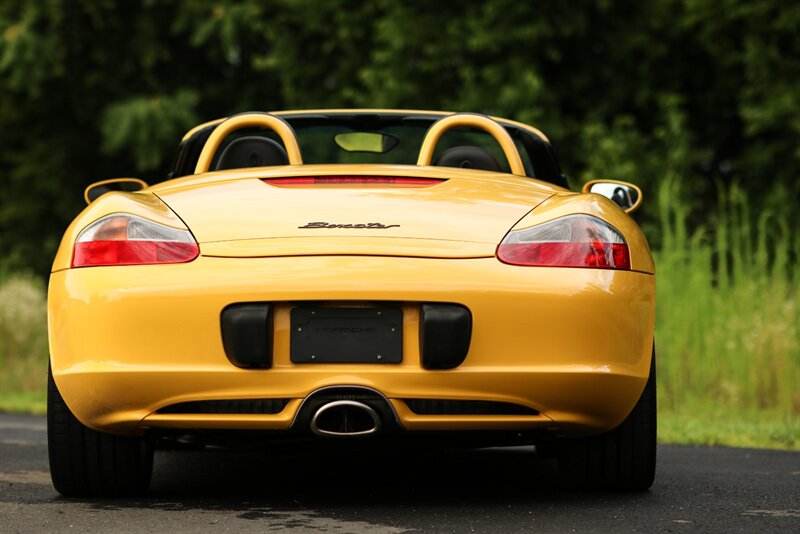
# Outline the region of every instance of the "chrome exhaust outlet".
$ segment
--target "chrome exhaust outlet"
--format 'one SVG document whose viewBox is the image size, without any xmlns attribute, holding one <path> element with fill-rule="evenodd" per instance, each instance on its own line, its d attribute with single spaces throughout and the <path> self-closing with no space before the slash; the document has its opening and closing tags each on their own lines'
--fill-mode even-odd
<svg viewBox="0 0 800 534">
<path fill-rule="evenodd" d="M 375 410 L 365 403 L 351 400 L 336 400 L 323 405 L 315 412 L 311 420 L 310 427 L 311 431 L 318 436 L 333 437 L 354 437 L 370 435 L 379 432 L 381 425 L 379 416 Z"/>
</svg>

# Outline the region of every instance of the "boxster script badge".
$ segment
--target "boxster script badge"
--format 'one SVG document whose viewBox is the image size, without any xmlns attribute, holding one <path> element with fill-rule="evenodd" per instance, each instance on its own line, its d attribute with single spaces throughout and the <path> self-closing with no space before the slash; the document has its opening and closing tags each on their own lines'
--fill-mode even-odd
<svg viewBox="0 0 800 534">
<path fill-rule="evenodd" d="M 330 228 L 341 228 L 364 229 L 386 229 L 401 226 L 397 224 L 387 225 L 375 222 L 371 223 L 343 224 L 337 224 L 325 222 L 310 222 L 303 226 L 299 226 L 298 228 L 303 229 Z"/>
</svg>

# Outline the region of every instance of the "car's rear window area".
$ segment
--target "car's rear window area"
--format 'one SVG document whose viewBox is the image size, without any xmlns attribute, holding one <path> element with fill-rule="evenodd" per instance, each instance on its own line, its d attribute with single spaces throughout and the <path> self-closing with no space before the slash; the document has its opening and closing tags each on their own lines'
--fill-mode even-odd
<svg viewBox="0 0 800 534">
<path fill-rule="evenodd" d="M 440 117 L 436 116 L 427 117 L 394 115 L 361 115 L 355 114 L 325 116 L 283 116 L 292 127 L 298 140 L 304 164 L 391 164 L 414 165 L 417 160 L 424 136 L 431 125 Z M 566 183 L 549 144 L 529 131 L 506 126 L 514 141 L 522 159 L 527 175 L 565 187 Z M 507 160 L 499 144 L 490 133 L 476 129 L 454 129 L 445 133 L 439 141 L 433 159 L 434 163 L 442 153 L 451 148 L 464 146 L 479 147 L 489 152 L 499 165 L 502 172 L 510 172 Z M 173 178 L 193 173 L 201 148 L 215 126 L 211 126 L 197 132 L 190 138 L 182 143 L 169 177 Z M 353 133 L 381 134 L 393 142 L 384 151 L 356 151 L 343 149 L 336 136 Z M 255 128 L 241 129 L 223 141 L 210 168 L 215 168 L 217 159 L 231 142 L 244 136 L 264 136 L 282 144 L 280 138 L 270 130 Z"/>
<path fill-rule="evenodd" d="M 398 125 L 377 129 L 357 130 L 344 125 L 301 125 L 293 127 L 301 149 L 304 164 L 394 164 L 415 165 L 427 127 Z M 488 151 L 495 158 L 503 172 L 509 172 L 509 165 L 498 142 L 487 132 L 476 130 L 451 130 L 443 135 L 438 143 L 434 156 L 434 161 L 447 149 L 458 146 L 478 146 Z M 384 134 L 396 140 L 397 144 L 385 152 L 348 151 L 341 148 L 334 140 L 340 133 L 367 132 Z M 220 155 L 227 144 L 240 137 L 247 136 L 264 136 L 280 142 L 279 137 L 273 132 L 261 129 L 243 129 L 228 137 L 218 151 Z M 516 144 L 522 158 L 528 175 L 534 176 L 533 167 L 526 149 L 520 141 L 516 139 Z"/>
</svg>

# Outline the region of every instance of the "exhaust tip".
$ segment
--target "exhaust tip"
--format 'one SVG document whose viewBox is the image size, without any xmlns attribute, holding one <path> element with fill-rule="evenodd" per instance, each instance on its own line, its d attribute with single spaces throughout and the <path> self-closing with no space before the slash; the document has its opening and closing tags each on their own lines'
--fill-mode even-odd
<svg viewBox="0 0 800 534">
<path fill-rule="evenodd" d="M 323 405 L 315 412 L 311 420 L 310 427 L 311 431 L 318 436 L 335 437 L 349 437 L 364 436 L 377 433 L 380 429 L 380 419 L 376 411 L 367 404 L 351 400 L 338 400 Z"/>
</svg>

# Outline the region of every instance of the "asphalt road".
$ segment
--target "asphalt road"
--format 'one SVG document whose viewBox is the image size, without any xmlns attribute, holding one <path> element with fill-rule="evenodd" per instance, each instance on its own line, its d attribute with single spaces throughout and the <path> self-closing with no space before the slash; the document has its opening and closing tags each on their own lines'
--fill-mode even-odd
<svg viewBox="0 0 800 534">
<path fill-rule="evenodd" d="M 550 532 L 800 532 L 800 452 L 672 446 L 660 446 L 656 484 L 645 494 L 592 494 L 554 491 L 555 463 L 535 456 L 530 449 L 522 448 L 424 454 L 344 454 L 321 450 L 302 454 L 212 449 L 157 452 L 151 494 L 144 499 L 88 501 L 61 498 L 51 487 L 48 471 L 45 422 L 43 417 L 0 415 L 0 532 L 59 532 L 76 531 L 123 532 L 298 532 L 315 531 L 338 532 Z"/>
</svg>

